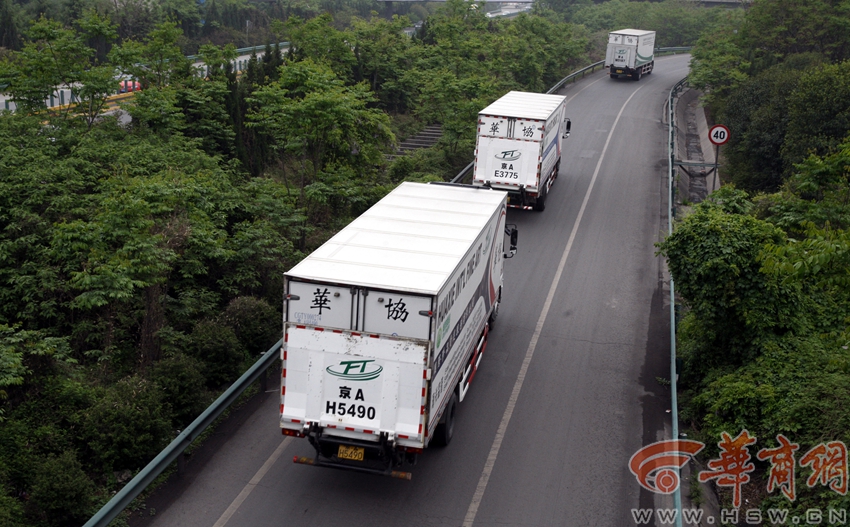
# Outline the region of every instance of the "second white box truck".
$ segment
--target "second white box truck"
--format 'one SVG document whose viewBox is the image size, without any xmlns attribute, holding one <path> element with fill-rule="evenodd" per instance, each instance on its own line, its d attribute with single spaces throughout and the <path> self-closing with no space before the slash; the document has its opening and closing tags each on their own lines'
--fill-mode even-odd
<svg viewBox="0 0 850 527">
<path fill-rule="evenodd" d="M 432 443 L 448 444 L 453 435 L 457 405 L 464 399 L 485 352 L 489 330 L 502 300 L 503 261 L 516 252 L 516 228 L 506 229 L 506 193 L 467 185 L 403 183 L 285 274 L 284 334 L 280 415 L 280 426 L 285 435 L 307 437 L 317 453 L 315 458 L 296 457 L 294 462 L 409 478 L 411 473 L 400 470 Z M 509 237 L 510 249 L 504 254 L 505 237 Z"/>
<path fill-rule="evenodd" d="M 508 191 L 508 206 L 544 211 L 547 194 L 560 168 L 562 140 L 568 138 L 571 124 L 565 114 L 566 96 L 512 91 L 479 112 L 474 165 L 473 184 Z"/>
<path fill-rule="evenodd" d="M 642 75 L 651 73 L 654 67 L 655 31 L 632 29 L 625 29 L 609 33 L 604 65 L 609 71 L 610 78 L 629 77 L 635 80 L 640 80 Z"/>
</svg>

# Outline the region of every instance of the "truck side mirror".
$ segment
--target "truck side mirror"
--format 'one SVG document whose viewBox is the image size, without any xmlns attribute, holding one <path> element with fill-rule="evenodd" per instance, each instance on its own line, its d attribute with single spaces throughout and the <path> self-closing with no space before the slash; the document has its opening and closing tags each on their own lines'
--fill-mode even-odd
<svg viewBox="0 0 850 527">
<path fill-rule="evenodd" d="M 510 225 L 506 225 L 505 229 L 505 233 L 510 236 L 510 247 L 509 252 L 504 254 L 504 258 L 511 258 L 517 253 L 518 231 L 516 225 L 512 224 Z"/>
<path fill-rule="evenodd" d="M 563 135 L 563 139 L 565 139 L 569 137 L 571 128 L 571 122 L 569 118 L 565 118 L 565 130 Z"/>
</svg>

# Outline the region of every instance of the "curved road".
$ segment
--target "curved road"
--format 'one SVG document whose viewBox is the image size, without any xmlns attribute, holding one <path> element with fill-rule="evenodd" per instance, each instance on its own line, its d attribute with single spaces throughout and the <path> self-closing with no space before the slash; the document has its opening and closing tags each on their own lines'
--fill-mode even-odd
<svg viewBox="0 0 850 527">
<path fill-rule="evenodd" d="M 290 526 L 634 526 L 630 508 L 653 506 L 654 498 L 640 488 L 626 466 L 631 455 L 643 445 L 667 437 L 669 393 L 655 378 L 669 376 L 669 309 L 661 259 L 655 256 L 654 244 L 666 233 L 667 154 L 664 106 L 670 87 L 688 73 L 688 55 L 660 57 L 653 73 L 639 81 L 611 80 L 601 71 L 563 89 L 573 127 L 564 147 L 560 176 L 551 189 L 545 213 L 509 210 L 508 222 L 519 224 L 519 253 L 505 265 L 505 297 L 482 364 L 466 400 L 459 407 L 454 440 L 448 448 L 425 450 L 409 481 L 292 464 L 293 455 L 314 455 L 306 440 L 281 437 L 277 422 L 279 400 L 274 390 L 240 415 L 230 431 L 218 432 L 208 459 L 194 459 L 185 475 L 174 480 L 148 502 L 159 508 L 146 524 L 157 527 Z"/>
</svg>

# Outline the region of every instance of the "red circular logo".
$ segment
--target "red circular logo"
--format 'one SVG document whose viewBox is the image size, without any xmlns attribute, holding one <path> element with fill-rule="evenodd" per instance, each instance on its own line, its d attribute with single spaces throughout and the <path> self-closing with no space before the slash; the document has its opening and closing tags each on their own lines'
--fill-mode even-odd
<svg viewBox="0 0 850 527">
<path fill-rule="evenodd" d="M 662 494 L 668 494 L 673 492 L 679 486 L 679 478 L 675 471 L 670 469 L 662 469 L 656 474 L 655 481 L 656 486 Z"/>
</svg>

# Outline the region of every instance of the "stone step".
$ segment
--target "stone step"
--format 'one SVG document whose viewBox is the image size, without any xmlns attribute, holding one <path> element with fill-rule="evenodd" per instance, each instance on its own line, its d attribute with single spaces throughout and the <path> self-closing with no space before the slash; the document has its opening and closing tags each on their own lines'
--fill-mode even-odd
<svg viewBox="0 0 850 527">
<path fill-rule="evenodd" d="M 388 161 L 391 161 L 400 155 L 404 155 L 415 150 L 423 148 L 428 148 L 434 146 L 438 141 L 442 134 L 440 125 L 429 125 L 416 135 L 407 139 L 400 144 L 397 149 L 396 154 L 387 155 Z"/>
</svg>

